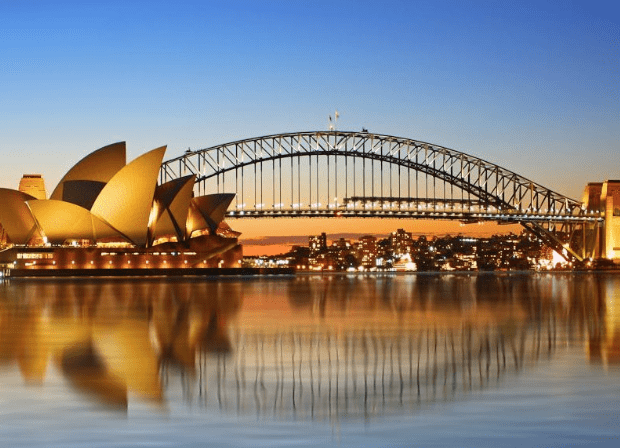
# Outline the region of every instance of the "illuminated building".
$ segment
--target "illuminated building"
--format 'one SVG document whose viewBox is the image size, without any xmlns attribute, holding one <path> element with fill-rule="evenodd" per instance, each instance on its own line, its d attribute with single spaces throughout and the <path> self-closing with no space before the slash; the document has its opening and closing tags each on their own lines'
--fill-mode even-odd
<svg viewBox="0 0 620 448">
<path fill-rule="evenodd" d="M 312 268 L 324 267 L 326 264 L 325 260 L 325 256 L 327 251 L 327 242 L 326 233 L 322 232 L 319 236 L 309 236 L 309 250 L 308 265 Z"/>
<path fill-rule="evenodd" d="M 0 253 L 0 263 L 11 264 L 14 269 L 120 269 L 222 267 L 237 267 L 241 258 L 241 248 L 237 241 L 238 234 L 223 222 L 226 210 L 235 194 L 216 194 L 194 197 L 193 192 L 195 176 L 188 176 L 157 185 L 157 178 L 166 147 L 157 148 L 144 154 L 127 164 L 125 142 L 120 142 L 100 149 L 88 155 L 68 171 L 47 200 L 18 190 L 0 189 L 0 220 L 8 248 Z M 35 179 L 31 176 L 23 179 Z"/>
<path fill-rule="evenodd" d="M 620 258 L 620 181 L 607 181 L 603 183 L 601 195 L 601 204 L 603 208 L 605 219 L 605 240 L 604 238 L 605 249 L 604 256 L 609 259 L 615 259 Z"/>
<path fill-rule="evenodd" d="M 339 238 L 338 240 L 332 242 L 330 250 L 335 258 L 337 267 L 339 268 L 344 267 L 349 267 L 352 263 L 351 256 L 351 243 L 343 238 Z"/>
<path fill-rule="evenodd" d="M 38 199 L 47 199 L 47 193 L 45 187 L 44 180 L 40 174 L 24 174 L 19 184 L 18 191 L 25 193 Z"/>
<path fill-rule="evenodd" d="M 584 233 L 583 239 L 584 253 L 589 253 L 595 258 L 606 258 L 610 260 L 616 260 L 620 259 L 620 180 L 606 180 L 605 182 L 589 183 L 586 187 L 582 198 L 582 202 L 585 208 L 589 211 L 599 211 L 604 218 L 604 222 L 603 226 L 597 226 Z"/>
<path fill-rule="evenodd" d="M 310 256 L 315 256 L 320 253 L 326 251 L 327 245 L 326 233 L 322 232 L 319 236 L 310 236 L 309 239 Z"/>
<path fill-rule="evenodd" d="M 389 237 L 389 245 L 391 248 L 394 255 L 399 256 L 410 254 L 413 243 L 412 234 L 409 232 L 404 231 L 404 229 L 399 229 L 396 231 L 391 233 Z"/>
<path fill-rule="evenodd" d="M 364 268 L 371 268 L 375 266 L 375 262 L 377 254 L 377 238 L 371 235 L 367 235 L 359 238 L 358 249 L 358 257 L 361 263 Z"/>
</svg>

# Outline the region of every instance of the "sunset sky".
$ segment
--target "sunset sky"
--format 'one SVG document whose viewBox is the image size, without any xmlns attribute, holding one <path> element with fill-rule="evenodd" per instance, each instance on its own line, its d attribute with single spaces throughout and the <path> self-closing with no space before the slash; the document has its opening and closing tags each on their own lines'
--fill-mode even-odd
<svg viewBox="0 0 620 448">
<path fill-rule="evenodd" d="M 197 149 L 244 138 L 277 133 L 327 129 L 329 115 L 338 109 L 340 130 L 361 130 L 416 139 L 460 150 L 498 164 L 570 197 L 579 198 L 586 182 L 620 178 L 620 9 L 617 2 L 586 1 L 508 2 L 383 1 L 217 2 L 194 1 L 18 2 L 0 1 L 0 111 L 1 187 L 16 188 L 23 173 L 42 173 L 49 192 L 72 165 L 95 149 L 117 141 L 127 141 L 129 160 L 152 148 L 168 144 L 167 158 L 173 158 L 189 148 Z M 323 231 L 346 234 L 385 233 L 400 227 L 415 233 L 473 233 L 497 231 L 497 227 L 408 221 L 322 220 L 312 221 L 230 221 L 249 242 L 283 242 L 268 237 L 306 235 Z"/>
</svg>

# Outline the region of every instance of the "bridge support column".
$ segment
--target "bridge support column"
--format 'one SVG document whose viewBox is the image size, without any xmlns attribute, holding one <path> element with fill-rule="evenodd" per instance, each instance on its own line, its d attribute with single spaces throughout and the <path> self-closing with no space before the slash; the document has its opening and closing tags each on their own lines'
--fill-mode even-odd
<svg viewBox="0 0 620 448">
<path fill-rule="evenodd" d="M 586 228 L 587 226 L 585 222 L 582 225 L 582 258 L 585 259 L 587 255 L 586 254 Z"/>
<path fill-rule="evenodd" d="M 594 242 L 592 254 L 594 258 L 605 258 L 609 260 L 615 260 L 620 262 L 620 180 L 607 180 L 604 182 L 599 182 L 589 183 L 585 188 L 582 200 L 583 207 L 592 212 L 599 212 L 604 221 L 597 223 L 594 229 Z"/>
<path fill-rule="evenodd" d="M 604 207 L 605 221 L 605 257 L 609 259 L 620 260 L 620 181 L 606 181 L 603 185 L 603 189 L 601 195 L 601 202 Z"/>
<path fill-rule="evenodd" d="M 602 249 L 601 251 L 602 240 L 601 235 L 603 231 L 604 225 L 603 223 L 597 223 L 595 229 L 596 233 L 596 237 L 594 249 L 594 253 L 593 258 L 597 259 L 602 257 Z"/>
</svg>

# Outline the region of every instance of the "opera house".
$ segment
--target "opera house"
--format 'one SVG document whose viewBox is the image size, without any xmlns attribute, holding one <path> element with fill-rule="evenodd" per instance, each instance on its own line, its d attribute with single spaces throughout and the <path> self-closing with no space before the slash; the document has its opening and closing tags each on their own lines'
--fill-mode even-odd
<svg viewBox="0 0 620 448">
<path fill-rule="evenodd" d="M 21 191 L 0 188 L 0 219 L 1 231 L 0 263 L 6 268 L 17 270 L 47 270 L 136 269 L 145 270 L 227 267 L 239 267 L 242 251 L 237 239 L 239 233 L 233 231 L 222 219 L 235 194 L 223 193 L 194 197 L 194 174 L 158 185 L 158 175 L 166 147 L 155 148 L 126 164 L 126 142 L 120 142 L 102 148 L 88 155 L 69 170 L 56 187 L 48 199 L 30 195 Z"/>
</svg>

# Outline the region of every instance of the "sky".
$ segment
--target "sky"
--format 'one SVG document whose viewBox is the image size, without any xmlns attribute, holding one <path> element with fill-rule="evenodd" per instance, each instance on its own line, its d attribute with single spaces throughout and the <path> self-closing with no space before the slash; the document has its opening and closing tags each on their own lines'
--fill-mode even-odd
<svg viewBox="0 0 620 448">
<path fill-rule="evenodd" d="M 338 109 L 340 130 L 361 130 L 416 139 L 459 150 L 501 165 L 560 193 L 579 199 L 586 182 L 620 178 L 620 7 L 617 2 L 587 1 L 511 2 L 379 1 L 249 1 L 49 2 L 0 0 L 0 157 L 0 187 L 16 188 L 23 173 L 43 173 L 49 192 L 71 166 L 93 150 L 117 141 L 127 141 L 129 161 L 152 148 L 168 144 L 166 159 L 181 155 L 187 148 L 198 149 L 245 138 L 278 133 L 328 129 L 328 116 Z M 321 225 L 330 233 L 386 233 L 402 226 L 411 231 L 458 231 L 458 224 L 392 221 L 364 222 L 239 221 L 230 224 L 249 240 L 278 235 L 306 235 Z"/>
</svg>

